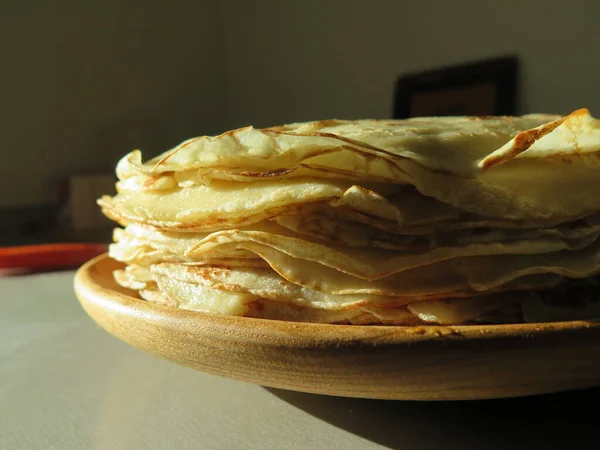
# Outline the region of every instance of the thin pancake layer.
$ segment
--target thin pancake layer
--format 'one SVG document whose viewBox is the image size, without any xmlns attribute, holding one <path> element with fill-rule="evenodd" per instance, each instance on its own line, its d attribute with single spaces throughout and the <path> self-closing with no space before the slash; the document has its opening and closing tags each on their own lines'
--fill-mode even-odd
<svg viewBox="0 0 600 450">
<path fill-rule="evenodd" d="M 394 308 L 383 318 L 359 307 L 342 310 L 330 310 L 298 306 L 245 294 L 219 290 L 192 283 L 184 282 L 167 277 L 157 276 L 157 282 L 159 287 L 160 295 L 148 295 L 152 300 L 174 304 L 179 308 L 203 312 L 281 320 L 288 320 L 304 322 L 364 324 L 378 324 L 413 325 L 419 322 L 415 315 L 405 308 Z"/>
<path fill-rule="evenodd" d="M 574 250 L 585 247 L 596 240 L 597 233 L 584 238 L 571 241 L 552 237 L 531 240 L 470 244 L 460 247 L 438 247 L 428 251 L 396 252 L 374 249 L 355 249 L 327 246 L 322 244 L 284 235 L 259 231 L 228 230 L 211 234 L 190 248 L 185 254 L 192 258 L 198 256 L 204 260 L 203 253 L 217 250 L 226 257 L 228 250 L 235 251 L 240 249 L 253 251 L 257 246 L 261 248 L 267 247 L 299 259 L 312 261 L 350 275 L 367 280 L 375 280 L 397 273 L 447 260 L 463 257 L 498 255 L 521 255 L 544 254 L 566 250 Z"/>
<path fill-rule="evenodd" d="M 245 256 L 260 256 L 255 249 L 267 247 L 298 259 L 313 261 L 361 279 L 374 280 L 397 273 L 455 258 L 509 254 L 520 255 L 541 254 L 583 248 L 596 240 L 599 231 L 591 227 L 577 239 L 565 239 L 555 236 L 509 241 L 476 243 L 463 245 L 440 246 L 425 250 L 403 251 L 391 251 L 376 249 L 359 249 L 333 245 L 305 239 L 284 228 L 268 223 L 254 229 L 230 230 L 207 234 L 184 233 L 175 238 L 170 234 L 143 227 L 130 226 L 122 235 L 132 235 L 144 245 L 161 241 L 168 245 L 171 239 L 176 243 L 170 249 L 181 255 L 180 262 L 209 261 L 215 258 L 236 258 L 241 254 Z"/>
<path fill-rule="evenodd" d="M 159 275 L 156 278 L 161 295 L 147 295 L 153 301 L 175 303 L 179 308 L 204 312 L 281 320 L 289 320 L 305 322 L 364 324 L 415 325 L 419 323 L 458 324 L 473 321 L 482 316 L 503 308 L 508 305 L 519 305 L 529 299 L 530 295 L 522 292 L 510 292 L 485 296 L 446 300 L 435 300 L 412 303 L 407 307 L 399 306 L 390 307 L 373 305 L 356 305 L 342 309 L 326 309 L 294 304 L 262 298 L 247 294 L 216 289 Z"/>
<path fill-rule="evenodd" d="M 585 215 L 600 209 L 600 198 L 593 194 L 600 186 L 598 155 L 600 148 L 600 121 L 591 117 L 587 110 L 579 110 L 566 117 L 534 116 L 483 119 L 459 117 L 418 119 L 401 121 L 334 121 L 293 125 L 263 130 L 247 128 L 230 132 L 215 138 L 200 138 L 187 143 L 146 164 L 127 159 L 120 165 L 119 178 L 123 180 L 145 174 L 160 177 L 167 173 L 194 170 L 218 175 L 215 169 L 239 173 L 251 169 L 265 169 L 266 176 L 255 176 L 251 179 L 271 179 L 279 173 L 285 174 L 298 168 L 300 164 L 327 171 L 353 173 L 361 180 L 371 173 L 378 182 L 384 179 L 392 183 L 411 183 L 422 194 L 474 214 L 504 219 L 519 220 L 554 219 Z"/>
<path fill-rule="evenodd" d="M 307 203 L 322 201 L 341 197 L 350 184 L 337 181 L 311 180 L 294 180 L 294 182 L 275 181 L 266 183 L 245 184 L 224 182 L 209 186 L 200 185 L 189 188 L 155 192 L 122 191 L 115 197 L 104 196 L 98 201 L 105 214 L 122 223 L 135 222 L 153 225 L 164 229 L 204 231 L 211 231 L 248 225 L 291 211 Z"/>
</svg>

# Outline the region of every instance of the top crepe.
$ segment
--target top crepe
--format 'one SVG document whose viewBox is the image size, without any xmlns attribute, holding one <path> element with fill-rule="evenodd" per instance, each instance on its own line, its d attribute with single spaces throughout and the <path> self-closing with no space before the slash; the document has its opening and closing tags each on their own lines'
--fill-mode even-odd
<svg viewBox="0 0 600 450">
<path fill-rule="evenodd" d="M 378 185 L 412 185 L 420 194 L 471 214 L 504 220 L 561 222 L 588 215 L 600 209 L 600 196 L 595 194 L 600 187 L 600 121 L 590 116 L 587 110 L 581 109 L 565 117 L 545 115 L 482 118 L 470 117 L 450 117 L 381 121 L 324 121 L 262 129 L 242 128 L 214 137 L 203 137 L 190 140 L 157 158 L 142 164 L 140 152 L 135 151 L 123 158 L 117 167 L 119 196 L 112 199 L 105 197 L 100 202 L 109 215 L 123 221 L 136 221 L 173 229 L 186 228 L 204 232 L 194 225 L 219 216 L 222 224 L 246 225 L 240 218 L 254 214 L 255 222 L 276 216 L 288 208 L 295 208 L 302 204 L 337 199 L 357 181 L 383 195 Z M 180 203 L 204 206 L 199 211 L 177 216 L 168 206 Z M 206 198 L 214 199 L 212 205 L 204 205 Z M 247 183 L 253 183 L 250 197 Z M 180 188 L 192 188 L 182 194 Z"/>
</svg>

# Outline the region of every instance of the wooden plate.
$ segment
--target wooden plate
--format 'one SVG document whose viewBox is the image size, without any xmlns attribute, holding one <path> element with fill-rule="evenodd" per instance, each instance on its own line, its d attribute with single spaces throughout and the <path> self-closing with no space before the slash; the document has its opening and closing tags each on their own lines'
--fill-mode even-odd
<svg viewBox="0 0 600 450">
<path fill-rule="evenodd" d="M 430 326 L 408 327 L 329 325 L 296 323 L 215 315 L 193 312 L 143 301 L 132 291 L 120 287 L 113 281 L 112 272 L 123 265 L 103 255 L 90 261 L 80 268 L 74 280 L 76 294 L 87 313 L 108 332 L 136 347 L 201 371 L 272 387 L 330 395 L 384 399 L 441 400 L 487 399 L 557 392 L 600 385 L 600 321 L 583 321 L 541 324 L 478 326 Z"/>
</svg>

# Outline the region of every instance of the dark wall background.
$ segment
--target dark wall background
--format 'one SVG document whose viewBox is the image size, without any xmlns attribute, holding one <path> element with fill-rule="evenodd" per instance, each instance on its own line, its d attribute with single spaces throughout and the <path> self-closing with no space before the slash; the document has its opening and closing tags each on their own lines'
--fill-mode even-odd
<svg viewBox="0 0 600 450">
<path fill-rule="evenodd" d="M 598 56 L 600 3 L 594 0 L 485 2 L 472 0 L 440 1 L 366 1 L 344 0 L 266 1 L 218 0 L 155 2 L 136 0 L 75 1 L 69 0 L 19 2 L 10 0 L 0 4 L 0 51 L 2 55 L 0 127 L 0 211 L 53 205 L 56 201 L 56 183 L 69 174 L 111 172 L 118 157 L 137 146 L 152 156 L 194 135 L 211 134 L 247 124 L 265 126 L 285 122 L 326 118 L 390 117 L 394 83 L 399 74 L 514 52 L 521 56 L 520 112 L 565 112 L 585 106 L 600 115 L 600 60 Z"/>
</svg>

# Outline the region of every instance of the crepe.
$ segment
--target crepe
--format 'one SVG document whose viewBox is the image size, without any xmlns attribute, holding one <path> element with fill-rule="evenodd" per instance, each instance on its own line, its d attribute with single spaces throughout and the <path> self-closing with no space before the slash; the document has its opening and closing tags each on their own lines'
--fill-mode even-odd
<svg viewBox="0 0 600 450">
<path fill-rule="evenodd" d="M 464 244 L 440 245 L 426 249 L 395 251 L 371 248 L 360 249 L 344 246 L 323 243 L 316 240 L 310 240 L 272 223 L 249 229 L 237 229 L 205 234 L 188 233 L 183 237 L 173 237 L 173 233 L 164 233 L 146 228 L 131 226 L 127 227 L 123 233 L 129 236 L 135 236 L 138 241 L 145 240 L 146 245 L 167 248 L 171 252 L 175 252 L 174 260 L 185 262 L 200 262 L 220 258 L 238 259 L 258 257 L 269 260 L 262 254 L 270 251 L 289 256 L 298 260 L 313 261 L 348 275 L 367 280 L 376 280 L 398 273 L 448 260 L 467 257 L 501 255 L 525 255 L 555 253 L 564 250 L 574 251 L 587 246 L 596 241 L 600 230 L 597 226 L 589 228 L 576 239 L 568 239 L 558 236 L 547 236 L 509 241 L 497 241 Z M 111 252 L 116 256 L 116 249 L 121 247 L 114 246 Z M 132 243 L 126 243 L 129 249 Z"/>
<path fill-rule="evenodd" d="M 139 152 L 128 155 L 119 164 L 117 173 L 124 187 L 129 178 L 140 177 L 146 181 L 136 184 L 154 189 L 156 185 L 189 187 L 192 183 L 206 186 L 202 193 L 210 193 L 212 184 L 217 184 L 217 190 L 233 185 L 225 173 L 246 174 L 249 182 L 282 178 L 290 178 L 297 169 L 311 169 L 300 173 L 300 180 L 309 177 L 323 179 L 318 174 L 327 173 L 326 179 L 339 177 L 340 173 L 355 180 L 411 184 L 422 194 L 471 213 L 512 220 L 530 220 L 582 216 L 598 210 L 600 199 L 593 193 L 600 184 L 597 174 L 597 159 L 600 148 L 600 122 L 582 108 L 566 117 L 543 115 L 490 118 L 460 117 L 416 119 L 401 121 L 330 121 L 293 125 L 261 130 L 247 128 L 231 131 L 216 137 L 195 138 L 143 165 Z M 117 212 L 127 201 L 104 199 L 105 207 Z M 310 201 L 313 191 L 299 183 L 296 188 L 306 192 L 305 201 Z M 220 212 L 229 213 L 228 208 L 222 208 Z M 256 199 L 266 195 L 257 192 Z M 536 178 L 526 175 L 536 172 Z M 553 195 L 559 189 L 562 195 Z"/>
<path fill-rule="evenodd" d="M 595 305 L 575 308 L 547 302 L 551 291 L 571 292 L 580 280 L 594 280 L 600 269 L 600 159 L 600 122 L 583 109 L 564 117 L 540 114 L 517 117 L 440 117 L 399 120 L 333 120 L 292 124 L 263 129 L 247 127 L 212 137 L 196 137 L 145 163 L 137 150 L 124 157 L 117 166 L 117 195 L 98 200 L 104 213 L 124 227 L 116 230 L 109 255 L 127 265 L 114 276 L 121 286 L 136 290 L 147 300 L 202 312 L 284 320 L 332 323 L 409 325 L 433 323 L 444 324 L 557 320 L 598 316 Z"/>
</svg>

